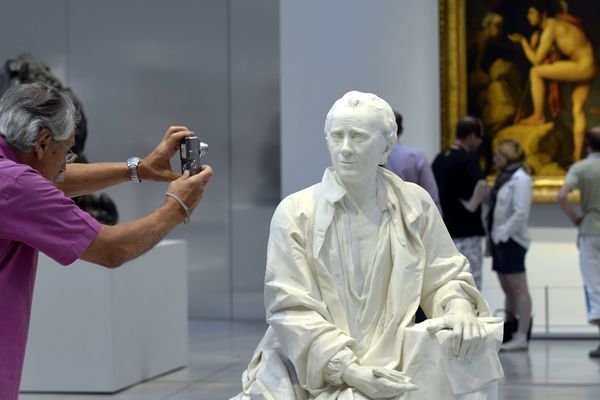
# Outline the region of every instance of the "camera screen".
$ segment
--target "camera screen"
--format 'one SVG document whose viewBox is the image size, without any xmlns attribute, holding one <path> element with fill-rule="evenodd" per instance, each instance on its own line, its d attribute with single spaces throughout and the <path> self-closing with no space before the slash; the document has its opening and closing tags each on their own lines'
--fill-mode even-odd
<svg viewBox="0 0 600 400">
<path fill-rule="evenodd" d="M 180 145 L 180 157 L 182 160 L 186 160 L 187 158 L 187 151 L 185 143 L 185 141 L 182 141 Z"/>
</svg>

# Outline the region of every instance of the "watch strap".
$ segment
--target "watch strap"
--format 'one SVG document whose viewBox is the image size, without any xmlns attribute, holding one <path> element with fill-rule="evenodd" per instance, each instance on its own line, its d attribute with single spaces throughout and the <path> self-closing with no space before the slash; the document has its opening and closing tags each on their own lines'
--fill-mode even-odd
<svg viewBox="0 0 600 400">
<path fill-rule="evenodd" d="M 127 160 L 127 165 L 129 172 L 130 181 L 138 183 L 142 181 L 139 179 L 138 170 L 138 166 L 141 160 L 141 158 L 137 157 L 132 157 Z"/>
</svg>

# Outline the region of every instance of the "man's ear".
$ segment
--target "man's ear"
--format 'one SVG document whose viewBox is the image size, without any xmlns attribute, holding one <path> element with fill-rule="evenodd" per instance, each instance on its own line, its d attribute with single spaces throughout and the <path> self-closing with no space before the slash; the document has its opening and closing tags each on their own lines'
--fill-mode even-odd
<svg viewBox="0 0 600 400">
<path fill-rule="evenodd" d="M 393 145 L 389 143 L 386 142 L 386 146 L 382 154 L 379 164 L 381 165 L 386 163 L 389 155 L 392 149 Z"/>
<path fill-rule="evenodd" d="M 33 149 L 36 159 L 41 160 L 43 157 L 44 153 L 48 148 L 52 141 L 53 137 L 52 133 L 48 128 L 44 128 L 40 130 L 37 139 L 36 137 L 36 142 Z"/>
</svg>

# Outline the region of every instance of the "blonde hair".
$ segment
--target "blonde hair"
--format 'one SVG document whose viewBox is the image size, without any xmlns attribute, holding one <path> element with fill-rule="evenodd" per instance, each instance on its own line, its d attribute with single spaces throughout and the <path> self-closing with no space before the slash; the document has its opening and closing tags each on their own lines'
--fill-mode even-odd
<svg viewBox="0 0 600 400">
<path fill-rule="evenodd" d="M 525 153 L 523 149 L 517 141 L 511 139 L 507 139 L 502 141 L 497 144 L 495 148 L 495 152 L 502 156 L 506 158 L 508 164 L 519 162 L 523 162 L 525 159 Z"/>
</svg>

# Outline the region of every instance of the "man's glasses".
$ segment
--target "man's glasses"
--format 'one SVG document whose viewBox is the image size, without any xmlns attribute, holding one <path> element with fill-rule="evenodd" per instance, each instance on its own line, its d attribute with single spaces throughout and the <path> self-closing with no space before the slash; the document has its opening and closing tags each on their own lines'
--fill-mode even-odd
<svg viewBox="0 0 600 400">
<path fill-rule="evenodd" d="M 66 155 L 65 156 L 65 163 L 68 164 L 72 163 L 76 161 L 78 157 L 79 156 L 75 153 L 62 142 L 57 142 L 59 143 L 68 151 Z"/>
</svg>

